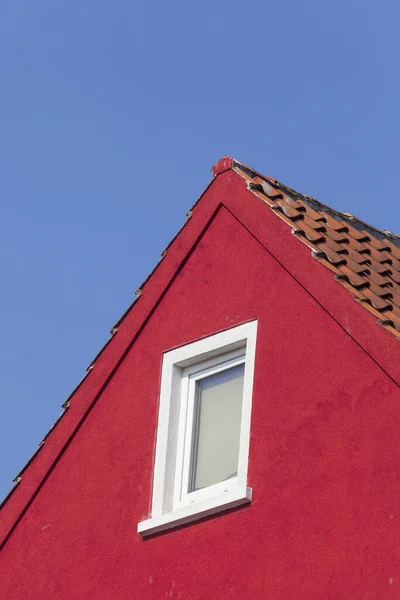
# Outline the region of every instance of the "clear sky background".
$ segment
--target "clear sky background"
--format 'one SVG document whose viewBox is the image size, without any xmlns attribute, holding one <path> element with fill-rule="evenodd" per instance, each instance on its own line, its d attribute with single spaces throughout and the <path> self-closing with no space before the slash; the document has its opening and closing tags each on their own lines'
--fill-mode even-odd
<svg viewBox="0 0 400 600">
<path fill-rule="evenodd" d="M 61 406 L 109 335 L 109 329 L 133 300 L 135 291 L 159 259 L 160 253 L 185 220 L 185 214 L 210 180 L 210 167 L 225 153 L 341 211 L 350 212 L 380 228 L 400 233 L 400 189 L 399 152 L 400 127 L 399 34 L 400 5 L 396 1 L 344 0 L 215 1 L 90 0 L 3 0 L 0 4 L 0 265 L 1 269 L 0 404 L 0 497 L 12 487 L 12 481 L 61 411 Z"/>
</svg>

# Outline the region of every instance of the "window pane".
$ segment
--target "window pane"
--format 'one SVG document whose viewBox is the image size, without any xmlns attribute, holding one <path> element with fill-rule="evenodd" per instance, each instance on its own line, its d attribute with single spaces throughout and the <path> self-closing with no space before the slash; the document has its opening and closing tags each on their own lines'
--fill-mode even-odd
<svg viewBox="0 0 400 600">
<path fill-rule="evenodd" d="M 244 365 L 240 365 L 198 381 L 196 385 L 196 392 L 193 431 L 193 438 L 191 461 L 191 470 L 189 482 L 189 492 L 197 490 L 231 478 L 237 475 L 244 374 Z"/>
</svg>

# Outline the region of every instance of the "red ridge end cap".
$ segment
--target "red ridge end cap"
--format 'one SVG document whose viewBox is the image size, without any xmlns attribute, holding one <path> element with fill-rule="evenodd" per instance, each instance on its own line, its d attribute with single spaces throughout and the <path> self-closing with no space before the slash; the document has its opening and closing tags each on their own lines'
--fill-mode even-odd
<svg viewBox="0 0 400 600">
<path fill-rule="evenodd" d="M 222 173 L 223 172 L 232 168 L 234 162 L 233 158 L 228 156 L 224 156 L 213 166 L 211 170 L 212 174 L 214 177 Z"/>
</svg>

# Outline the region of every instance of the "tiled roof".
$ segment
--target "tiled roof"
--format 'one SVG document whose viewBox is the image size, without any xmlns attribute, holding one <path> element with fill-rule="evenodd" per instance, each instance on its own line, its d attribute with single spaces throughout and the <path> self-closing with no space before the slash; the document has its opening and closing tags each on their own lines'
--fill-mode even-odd
<svg viewBox="0 0 400 600">
<path fill-rule="evenodd" d="M 248 188 L 264 202 L 284 221 L 292 228 L 292 232 L 312 250 L 312 256 L 331 271 L 338 283 L 348 290 L 360 304 L 374 316 L 380 325 L 400 339 L 400 237 L 388 231 L 381 231 L 367 224 L 348 213 L 341 213 L 332 209 L 311 197 L 298 193 L 270 177 L 266 177 L 233 160 L 232 168 L 247 181 Z"/>
</svg>

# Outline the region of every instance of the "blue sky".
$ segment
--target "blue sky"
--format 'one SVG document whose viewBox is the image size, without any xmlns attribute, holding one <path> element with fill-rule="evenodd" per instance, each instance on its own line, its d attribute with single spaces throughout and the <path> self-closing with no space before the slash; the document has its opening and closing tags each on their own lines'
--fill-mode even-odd
<svg viewBox="0 0 400 600">
<path fill-rule="evenodd" d="M 2 334 L 0 340 L 0 497 L 8 493 L 13 479 L 61 411 L 60 407 L 108 336 L 110 328 L 134 298 L 134 292 L 159 259 L 160 253 L 183 223 L 187 211 L 210 180 L 210 167 L 225 153 L 340 210 L 350 212 L 379 227 L 400 233 L 399 109 L 400 101 L 398 25 L 400 6 L 393 2 L 296 0 L 264 1 L 153 2 L 149 0 L 3 1 L 0 7 L 0 158 L 1 228 L 0 245 Z"/>
</svg>

